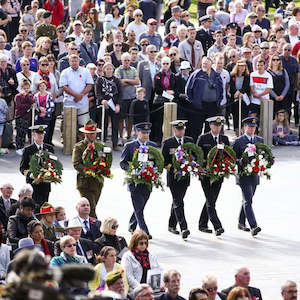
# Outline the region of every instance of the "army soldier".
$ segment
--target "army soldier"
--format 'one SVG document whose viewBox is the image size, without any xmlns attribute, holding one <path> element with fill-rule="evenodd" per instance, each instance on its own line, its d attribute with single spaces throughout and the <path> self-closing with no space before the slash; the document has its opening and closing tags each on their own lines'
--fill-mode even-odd
<svg viewBox="0 0 300 300">
<path fill-rule="evenodd" d="M 245 231 L 250 231 L 245 225 L 246 217 L 251 228 L 251 233 L 254 236 L 258 234 L 261 230 L 261 228 L 257 226 L 256 220 L 252 206 L 252 200 L 256 190 L 257 185 L 259 185 L 259 176 L 254 174 L 250 176 L 240 175 L 237 179 L 237 183 L 240 187 L 242 191 L 243 199 L 243 203 L 240 214 L 239 219 L 238 229 Z M 256 128 L 258 127 L 258 119 L 255 117 L 249 117 L 242 120 L 244 131 L 244 135 L 235 140 L 233 147 L 236 153 L 237 158 L 239 162 L 239 171 L 241 171 L 241 165 L 242 155 L 246 148 L 249 143 L 253 144 L 258 143 L 264 143 L 264 140 L 262 138 L 255 135 Z"/>
<path fill-rule="evenodd" d="M 144 208 L 150 196 L 150 191 L 148 187 L 144 184 L 140 184 L 136 185 L 132 183 L 133 184 L 129 184 L 129 189 L 134 209 L 134 212 L 131 217 L 129 223 L 129 232 L 134 232 L 138 223 L 140 229 L 144 230 L 148 235 L 150 240 L 152 237 L 149 233 L 149 231 L 144 219 Z M 129 166 L 129 162 L 132 161 L 133 155 L 135 151 L 135 148 L 139 148 L 141 146 L 150 146 L 157 147 L 156 143 L 149 141 L 149 135 L 151 131 L 151 123 L 143 122 L 135 125 L 137 132 L 137 139 L 131 142 L 126 143 L 122 152 L 121 157 L 120 165 L 123 170 L 128 170 Z"/>
<path fill-rule="evenodd" d="M 42 20 L 41 24 L 36 27 L 35 36 L 35 40 L 37 41 L 39 37 L 45 36 L 51 38 L 49 39 L 54 40 L 56 37 L 56 26 L 55 26 L 51 24 L 52 16 L 51 12 L 49 11 L 45 11 L 42 16 Z"/>
<path fill-rule="evenodd" d="M 36 206 L 36 212 L 38 212 L 40 207 L 44 202 L 48 202 L 49 194 L 51 190 L 50 183 L 44 183 L 44 182 L 37 184 L 34 183 L 32 174 L 29 171 L 29 166 L 31 158 L 36 152 L 41 151 L 45 151 L 54 153 L 54 148 L 50 145 L 43 143 L 45 134 L 45 130 L 47 127 L 47 125 L 35 125 L 28 128 L 33 131 L 32 136 L 33 134 L 34 143 L 24 148 L 24 150 L 20 164 L 20 170 L 23 175 L 26 176 L 26 182 L 32 185 L 33 189 L 33 193 L 32 197 L 35 202 Z"/>
<path fill-rule="evenodd" d="M 208 49 L 214 44 L 213 34 L 214 33 L 210 32 L 210 28 L 212 20 L 210 16 L 208 15 L 203 15 L 199 20 L 201 24 L 201 26 L 199 30 L 197 31 L 196 40 L 200 41 L 202 43 L 202 47 L 204 52 L 204 56 L 207 56 Z"/>
<path fill-rule="evenodd" d="M 172 195 L 173 201 L 171 211 L 171 215 L 169 219 L 169 225 L 168 229 L 171 233 L 178 234 L 180 233 L 175 229 L 178 221 L 181 231 L 182 237 L 183 239 L 187 238 L 190 233 L 187 227 L 187 223 L 185 218 L 184 209 L 184 204 L 183 200 L 190 182 L 190 177 L 185 178 L 178 181 L 175 179 L 174 168 L 172 165 L 172 157 L 176 149 L 181 145 L 185 143 L 195 143 L 191 137 L 184 136 L 185 132 L 185 120 L 177 120 L 172 122 L 174 136 L 167 139 L 163 142 L 162 147 L 162 153 L 164 157 L 164 164 L 167 170 L 167 186 L 169 186 Z"/>
<path fill-rule="evenodd" d="M 200 218 L 199 223 L 199 230 L 208 233 L 212 233 L 212 230 L 208 228 L 208 219 L 213 224 L 216 236 L 218 236 L 225 232 L 216 212 L 215 205 L 223 182 L 223 178 L 212 183 L 210 181 L 210 177 L 205 177 L 201 179 L 201 184 L 205 195 L 206 201 L 203 207 Z M 208 153 L 212 148 L 218 144 L 222 143 L 229 146 L 229 140 L 227 136 L 220 134 L 224 120 L 224 116 L 216 116 L 207 119 L 206 121 L 209 122 L 210 132 L 206 134 L 199 136 L 197 143 L 203 150 L 204 154 L 204 159 L 207 160 Z"/>
<path fill-rule="evenodd" d="M 102 131 L 97 128 L 97 124 L 93 120 L 89 120 L 84 127 L 78 129 L 85 134 L 85 138 L 74 146 L 72 157 L 72 161 L 73 165 L 77 172 L 77 188 L 81 196 L 87 198 L 89 201 L 91 210 L 90 215 L 92 217 L 97 218 L 95 210 L 98 201 L 101 194 L 101 189 L 102 191 L 103 184 L 99 182 L 96 178 L 90 177 L 86 177 L 83 171 L 84 167 L 82 159 L 83 152 L 85 151 L 89 144 L 93 144 L 100 143 L 96 141 L 96 134 Z"/>
</svg>

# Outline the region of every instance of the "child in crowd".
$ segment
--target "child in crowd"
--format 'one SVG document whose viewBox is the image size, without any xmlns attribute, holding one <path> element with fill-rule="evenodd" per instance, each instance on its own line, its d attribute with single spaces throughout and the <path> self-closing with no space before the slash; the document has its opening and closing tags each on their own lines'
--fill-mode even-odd
<svg viewBox="0 0 300 300">
<path fill-rule="evenodd" d="M 47 90 L 47 82 L 44 80 L 40 80 L 37 85 L 37 89 L 38 91 L 35 95 L 34 97 L 36 105 L 40 112 L 38 114 L 36 118 L 36 124 L 41 125 L 49 125 L 46 129 L 45 137 L 44 139 L 45 143 L 49 143 L 50 134 L 49 136 L 51 119 L 55 108 L 55 104 L 53 99 L 51 95 Z"/>
<path fill-rule="evenodd" d="M 64 236 L 65 230 L 65 226 L 67 221 L 66 218 L 66 213 L 64 207 L 60 206 L 59 206 L 55 208 L 55 215 L 56 219 L 53 223 L 55 227 L 55 230 L 56 238 L 59 239 Z"/>
<path fill-rule="evenodd" d="M 2 146 L 2 138 L 4 130 L 5 122 L 7 121 L 8 107 L 8 106 L 6 102 L 2 97 L 2 87 L 0 87 L 0 156 L 2 154 L 8 153 L 8 150 L 3 148 L 1 148 Z"/>
<path fill-rule="evenodd" d="M 131 104 L 129 114 L 133 125 L 144 122 L 149 122 L 150 115 L 149 106 L 148 102 L 145 100 L 146 92 L 145 88 L 141 87 L 138 87 L 136 91 L 137 99 L 133 100 Z"/>
<path fill-rule="evenodd" d="M 26 5 L 24 9 L 24 12 L 21 18 L 21 22 L 27 25 L 32 26 L 34 25 L 35 20 L 33 12 L 31 5 Z"/>
<path fill-rule="evenodd" d="M 288 113 L 284 110 L 280 110 L 276 112 L 274 121 L 273 122 L 273 144 L 276 145 L 293 145 L 297 146 L 300 145 L 299 140 L 298 142 L 298 137 L 299 136 L 290 134 L 290 131 Z"/>
<path fill-rule="evenodd" d="M 26 134 L 28 134 L 28 129 L 30 125 L 31 117 L 31 111 L 27 111 L 34 105 L 34 98 L 31 92 L 30 93 L 31 84 L 28 79 L 22 79 L 20 86 L 21 86 L 21 92 L 16 95 L 14 100 L 15 102 L 16 118 L 16 132 L 17 130 L 16 139 L 16 148 L 17 148 L 16 152 L 18 155 L 22 155 L 25 142 L 26 138 Z"/>
</svg>

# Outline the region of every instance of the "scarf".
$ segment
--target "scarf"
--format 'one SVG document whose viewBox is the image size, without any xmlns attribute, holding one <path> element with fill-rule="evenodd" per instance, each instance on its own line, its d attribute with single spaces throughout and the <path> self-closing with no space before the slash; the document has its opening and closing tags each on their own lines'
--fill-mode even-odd
<svg viewBox="0 0 300 300">
<path fill-rule="evenodd" d="M 42 239 L 41 242 L 41 244 L 44 250 L 45 255 L 50 255 L 51 257 L 51 254 L 47 243 L 45 239 Z"/>
<path fill-rule="evenodd" d="M 134 256 L 140 264 L 141 264 L 142 268 L 147 270 L 150 269 L 150 265 L 149 254 L 148 250 L 146 250 L 143 252 L 142 252 L 137 249 L 136 249 L 132 251 L 132 252 Z"/>
<path fill-rule="evenodd" d="M 49 71 L 46 73 L 44 73 L 40 70 L 38 70 L 38 74 L 42 77 L 42 80 L 46 81 L 48 91 L 49 90 L 51 89 L 51 85 L 49 75 L 50 75 Z"/>
<path fill-rule="evenodd" d="M 164 90 L 169 90 L 170 88 L 170 77 L 171 73 L 170 71 L 166 72 L 162 71 L 162 86 Z"/>
</svg>

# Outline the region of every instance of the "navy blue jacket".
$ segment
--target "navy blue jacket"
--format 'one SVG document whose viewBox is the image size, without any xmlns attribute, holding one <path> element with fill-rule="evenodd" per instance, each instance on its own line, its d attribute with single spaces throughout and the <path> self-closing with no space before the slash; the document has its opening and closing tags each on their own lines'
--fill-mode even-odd
<svg viewBox="0 0 300 300">
<path fill-rule="evenodd" d="M 205 85 L 206 85 L 208 81 L 208 74 L 201 69 L 194 72 L 193 72 L 188 81 L 186 85 L 186 93 L 188 98 L 192 104 L 193 107 L 199 110 L 201 110 L 202 106 L 202 97 L 205 89 Z M 215 72 L 212 68 L 211 70 L 211 83 L 215 84 L 216 86 L 217 100 L 217 106 L 220 106 L 221 101 L 223 98 L 223 87 L 222 80 L 219 73 Z"/>
<path fill-rule="evenodd" d="M 126 143 L 124 147 L 122 152 L 121 157 L 120 165 L 122 169 L 126 171 L 129 167 L 129 162 L 131 162 L 135 151 L 134 149 L 140 147 L 140 143 L 136 140 L 134 140 L 134 141 Z M 151 141 L 147 141 L 145 145 L 150 146 L 157 147 L 157 144 Z"/>
<path fill-rule="evenodd" d="M 92 50 L 93 48 L 93 53 L 89 52 L 88 50 L 89 46 L 87 46 L 85 42 L 82 42 L 80 45 L 80 55 L 83 60 L 84 60 L 86 66 L 88 63 L 92 63 L 96 64 L 98 51 L 98 48 L 96 44 L 92 42 L 91 44 Z"/>
</svg>

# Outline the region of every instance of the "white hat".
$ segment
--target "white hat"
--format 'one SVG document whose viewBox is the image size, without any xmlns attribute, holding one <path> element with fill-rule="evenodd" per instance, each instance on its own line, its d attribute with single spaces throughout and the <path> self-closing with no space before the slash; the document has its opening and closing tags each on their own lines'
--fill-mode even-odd
<svg viewBox="0 0 300 300">
<path fill-rule="evenodd" d="M 87 69 L 97 69 L 96 65 L 93 63 L 88 63 L 86 66 Z"/>
<path fill-rule="evenodd" d="M 81 25 L 82 27 L 82 22 L 79 20 L 75 20 L 73 24 L 73 26 L 77 25 Z"/>
<path fill-rule="evenodd" d="M 187 61 L 182 61 L 180 67 L 181 70 L 187 69 L 191 69 L 190 63 Z"/>
<path fill-rule="evenodd" d="M 82 228 L 82 225 L 78 218 L 74 218 L 74 219 L 69 220 L 66 229 L 75 228 Z"/>
<path fill-rule="evenodd" d="M 141 9 L 136 9 L 133 14 L 133 16 L 136 16 L 138 14 L 139 15 L 143 15 L 143 13 Z"/>
<path fill-rule="evenodd" d="M 252 28 L 252 32 L 258 31 L 262 31 L 262 29 L 259 25 L 255 24 Z"/>
</svg>

